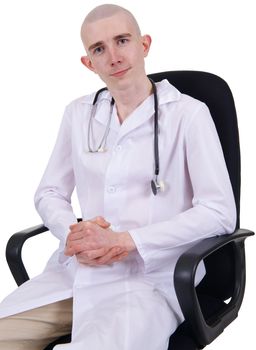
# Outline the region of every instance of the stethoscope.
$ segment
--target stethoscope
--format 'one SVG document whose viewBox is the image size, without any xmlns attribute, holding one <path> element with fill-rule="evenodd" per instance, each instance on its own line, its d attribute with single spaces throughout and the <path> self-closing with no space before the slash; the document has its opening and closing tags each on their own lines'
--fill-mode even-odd
<svg viewBox="0 0 256 350">
<path fill-rule="evenodd" d="M 155 195 L 160 191 L 164 192 L 164 185 L 163 181 L 158 181 L 159 169 L 160 171 L 159 162 L 159 156 L 158 135 L 159 131 L 158 122 L 158 99 L 156 85 L 153 80 L 149 78 L 152 85 L 154 102 L 154 157 L 155 169 L 154 173 L 155 177 L 151 182 L 151 188 L 154 195 Z M 107 151 L 106 146 L 107 137 L 110 130 L 110 126 L 113 109 L 115 101 L 112 97 L 110 107 L 110 112 L 106 128 L 98 146 L 94 150 L 91 146 L 91 134 L 93 137 L 92 121 L 96 114 L 97 104 L 98 98 L 101 93 L 108 89 L 105 87 L 96 92 L 93 102 L 92 107 L 91 115 L 89 120 L 87 141 L 88 143 L 88 151 L 91 153 L 99 153 Z"/>
</svg>

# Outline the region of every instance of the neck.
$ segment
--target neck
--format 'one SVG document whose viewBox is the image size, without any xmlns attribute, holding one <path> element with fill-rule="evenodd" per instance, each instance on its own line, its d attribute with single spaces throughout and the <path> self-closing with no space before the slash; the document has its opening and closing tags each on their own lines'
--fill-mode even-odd
<svg viewBox="0 0 256 350">
<path fill-rule="evenodd" d="M 138 81 L 122 90 L 118 90 L 110 91 L 115 101 L 116 105 L 117 112 L 120 123 L 121 123 L 152 93 L 152 85 L 150 81 L 146 75 L 145 78 Z"/>
</svg>

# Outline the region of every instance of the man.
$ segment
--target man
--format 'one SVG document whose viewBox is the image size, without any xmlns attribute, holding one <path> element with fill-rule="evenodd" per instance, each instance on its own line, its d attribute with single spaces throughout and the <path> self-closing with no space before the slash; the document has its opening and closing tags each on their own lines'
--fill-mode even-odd
<svg viewBox="0 0 256 350">
<path fill-rule="evenodd" d="M 72 344 L 58 345 L 54 349 L 91 350 L 132 350 L 167 350 L 169 337 L 183 319 L 175 294 L 172 277 L 175 264 L 181 253 L 200 239 L 234 231 L 236 218 L 234 199 L 221 148 L 213 122 L 206 105 L 181 93 L 166 81 L 154 85 L 145 74 L 144 61 L 150 49 L 151 39 L 149 35 L 142 36 L 136 21 L 130 12 L 116 5 L 101 5 L 87 14 L 80 33 L 87 53 L 81 60 L 84 65 L 99 76 L 109 88 L 100 93 L 94 106 L 95 93 L 72 102 L 66 109 L 54 150 L 35 197 L 36 206 L 45 224 L 60 241 L 59 249 L 53 256 L 42 274 L 21 286 L 0 305 L 0 347 L 6 349 L 43 349 L 47 343 L 72 330 Z M 154 176 L 154 114 L 155 87 L 158 101 L 160 173 L 158 178 L 164 181 L 164 189 L 156 177 L 153 183 L 155 187 L 153 194 L 150 185 Z M 77 223 L 71 204 L 71 195 L 76 186 L 84 221 Z M 203 277 L 204 271 L 201 265 L 197 275 L 197 283 Z"/>
</svg>

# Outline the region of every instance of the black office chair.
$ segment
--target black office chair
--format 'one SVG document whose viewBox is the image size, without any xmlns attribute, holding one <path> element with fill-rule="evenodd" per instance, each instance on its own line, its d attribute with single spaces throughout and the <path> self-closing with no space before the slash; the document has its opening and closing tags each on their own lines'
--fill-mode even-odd
<svg viewBox="0 0 256 350">
<path fill-rule="evenodd" d="M 213 341 L 237 316 L 243 299 L 245 286 L 245 257 L 244 240 L 255 233 L 239 228 L 240 198 L 240 156 L 239 139 L 236 112 L 232 94 L 226 82 L 217 76 L 209 73 L 194 71 L 174 71 L 172 72 L 165 72 L 149 75 L 153 80 L 158 81 L 166 78 L 183 93 L 190 95 L 206 103 L 210 110 L 217 129 L 222 146 L 236 201 L 237 215 L 237 221 L 236 230 L 233 234 L 205 239 L 196 244 L 180 257 L 175 268 L 174 281 L 176 293 L 185 318 L 185 320 L 170 338 L 169 345 L 169 350 L 197 350 L 202 348 Z M 21 256 L 22 247 L 26 240 L 31 237 L 47 231 L 46 227 L 40 225 L 17 233 L 12 236 L 8 242 L 6 250 L 6 258 L 17 285 L 24 283 L 29 277 L 23 264 Z M 205 263 L 207 274 L 195 289 L 194 282 L 195 274 L 198 264 L 202 259 Z M 51 350 L 55 344 L 70 342 L 70 334 L 47 346 L 46 350 Z"/>
</svg>

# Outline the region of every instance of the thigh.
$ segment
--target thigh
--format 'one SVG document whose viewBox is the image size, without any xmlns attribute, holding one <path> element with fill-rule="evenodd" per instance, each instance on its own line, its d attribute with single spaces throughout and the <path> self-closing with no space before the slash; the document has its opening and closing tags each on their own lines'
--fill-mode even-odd
<svg viewBox="0 0 256 350">
<path fill-rule="evenodd" d="M 152 350 L 166 350 L 168 347 L 169 338 L 176 328 L 178 324 L 177 317 L 163 296 L 157 291 L 150 288 L 143 288 L 143 290 L 130 291 L 126 293 L 117 295 L 113 295 L 113 298 L 106 300 L 94 307 L 92 311 L 86 313 L 73 335 L 73 339 L 70 345 L 63 346 L 59 345 L 56 349 L 62 349 L 83 350 L 88 349 L 121 350 L 139 350 L 143 349 Z"/>
<path fill-rule="evenodd" d="M 170 334 L 171 335 L 177 327 L 178 321 L 175 314 L 168 304 L 165 298 L 156 290 L 140 291 L 129 293 L 123 298 L 114 310 L 114 312 L 109 312 L 109 329 L 108 346 L 105 350 L 121 349 L 128 350 L 132 349 L 137 350 L 145 349 L 150 350 L 166 350 L 168 347 Z M 114 340 L 115 346 L 112 347 L 110 342 Z"/>
<path fill-rule="evenodd" d="M 67 299 L 20 313 L 6 318 L 0 319 L 0 349 L 11 350 L 41 350 L 51 342 L 61 336 L 71 332 L 72 324 L 72 299 Z"/>
<path fill-rule="evenodd" d="M 177 327 L 178 321 L 175 314 L 169 306 L 165 298 L 156 290 L 150 290 L 141 292 L 129 293 L 125 296 L 125 300 L 113 316 L 113 319 L 116 326 L 120 330 L 119 345 L 123 344 L 123 349 L 128 350 L 130 349 L 137 350 L 145 349 L 150 350 L 165 350 L 168 348 L 169 338 Z M 111 338 L 115 340 L 115 327 L 112 327 Z M 117 346 L 116 349 L 121 348 Z M 112 349 L 110 346 L 108 350 Z"/>
</svg>

